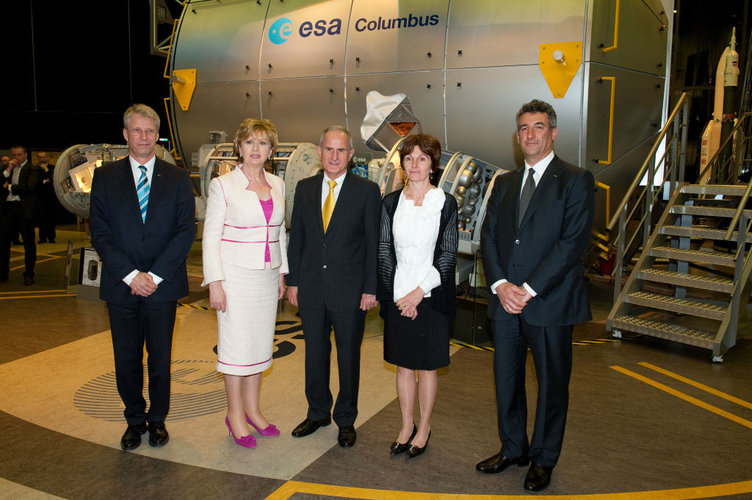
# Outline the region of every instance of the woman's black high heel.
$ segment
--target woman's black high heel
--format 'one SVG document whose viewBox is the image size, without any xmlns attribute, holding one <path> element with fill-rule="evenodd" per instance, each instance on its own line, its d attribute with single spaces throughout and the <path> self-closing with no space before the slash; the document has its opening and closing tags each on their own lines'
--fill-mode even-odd
<svg viewBox="0 0 752 500">
<path fill-rule="evenodd" d="M 414 428 L 410 437 L 406 443 L 400 443 L 397 441 L 393 442 L 390 447 L 390 455 L 393 456 L 398 455 L 405 452 L 409 448 L 411 440 L 414 438 L 417 432 L 417 428 L 414 423 Z"/>
<path fill-rule="evenodd" d="M 413 458 L 418 456 L 424 453 L 426 449 L 431 436 L 431 432 L 429 430 L 429 434 L 423 447 L 419 447 L 412 445 L 410 445 L 406 452 L 407 458 Z"/>
</svg>

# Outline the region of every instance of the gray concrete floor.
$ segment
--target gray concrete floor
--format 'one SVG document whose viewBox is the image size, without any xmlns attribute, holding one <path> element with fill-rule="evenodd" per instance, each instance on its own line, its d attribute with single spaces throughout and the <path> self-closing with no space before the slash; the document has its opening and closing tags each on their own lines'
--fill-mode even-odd
<svg viewBox="0 0 752 500">
<path fill-rule="evenodd" d="M 486 494 L 509 498 L 527 495 L 522 486 L 526 469 L 516 467 L 497 475 L 482 475 L 474 470 L 475 463 L 498 451 L 491 351 L 468 346 L 455 348 L 450 367 L 440 372 L 439 398 L 433 415 L 431 440 L 427 453 L 411 461 L 389 457 L 388 448 L 399 428 L 399 407 L 394 394 L 381 403 L 362 400 L 375 389 L 376 380 L 393 380 L 388 364 L 364 360 L 361 406 L 377 406 L 357 422 L 358 441 L 353 449 L 339 449 L 330 430 L 297 440 L 264 441 L 266 446 L 293 446 L 288 454 L 265 453 L 261 447 L 242 456 L 224 436 L 204 441 L 222 456 L 264 463 L 264 475 L 230 471 L 217 461 L 195 459 L 202 451 L 188 447 L 181 433 L 207 434 L 208 427 L 167 422 L 175 437 L 165 449 L 126 454 L 116 447 L 125 424 L 103 423 L 79 412 L 69 403 L 45 402 L 39 384 L 64 389 L 80 367 L 55 365 L 61 351 L 75 358 L 79 343 L 95 339 L 109 328 L 104 304 L 67 295 L 64 275 L 66 238 L 77 247 L 88 244 L 84 234 L 72 226 L 61 232 L 56 245 L 41 245 L 36 284 L 24 288 L 20 268 L 12 271 L 9 283 L 0 284 L 0 375 L 28 366 L 28 388 L 22 378 L 0 377 L 0 497 L 7 498 L 405 498 L 469 498 Z M 549 489 L 541 496 L 564 495 L 568 498 L 665 498 L 752 497 L 752 369 L 752 341 L 742 338 L 720 364 L 712 364 L 709 351 L 639 336 L 611 339 L 604 326 L 611 295 L 610 284 L 590 282 L 594 321 L 576 327 L 570 410 L 563 452 Z M 195 244 L 190 256 L 191 295 L 181 302 L 199 308 L 207 305 L 207 292 L 200 288 L 200 243 Z M 273 377 L 295 394 L 302 394 L 302 377 L 291 375 L 295 361 L 275 361 Z M 281 478 L 277 472 L 315 445 L 322 450 L 293 476 Z M 369 315 L 367 342 L 379 343 L 380 319 Z M 531 363 L 527 364 L 530 413 L 534 411 L 536 386 Z M 301 401 L 292 400 L 289 421 L 302 420 Z M 198 322 L 184 321 L 182 336 L 198 331 Z M 294 308 L 285 305 L 280 317 L 294 323 Z M 22 264 L 22 248 L 14 247 L 13 268 Z M 285 341 L 302 350 L 302 340 L 290 334 Z M 211 427 L 221 427 L 221 411 L 211 418 Z M 90 363 L 85 351 L 80 352 L 81 365 Z M 279 390 L 264 399 L 284 399 Z M 30 408 L 20 416 L 19 399 Z M 394 391 L 392 381 L 378 391 Z M 75 427 L 75 433 L 55 429 Z M 102 445 L 101 432 L 110 433 Z"/>
</svg>

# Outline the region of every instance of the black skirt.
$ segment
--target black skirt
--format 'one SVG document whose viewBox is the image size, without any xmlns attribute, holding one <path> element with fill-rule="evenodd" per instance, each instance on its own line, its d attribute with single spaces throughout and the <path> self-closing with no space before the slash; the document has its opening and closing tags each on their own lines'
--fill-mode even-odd
<svg viewBox="0 0 752 500">
<path fill-rule="evenodd" d="M 384 358 L 388 363 L 414 370 L 435 370 L 449 365 L 449 319 L 448 315 L 431 307 L 431 297 L 423 298 L 417 309 L 419 315 L 414 319 L 402 316 L 393 301 L 386 301 L 382 302 L 384 322 Z"/>
</svg>

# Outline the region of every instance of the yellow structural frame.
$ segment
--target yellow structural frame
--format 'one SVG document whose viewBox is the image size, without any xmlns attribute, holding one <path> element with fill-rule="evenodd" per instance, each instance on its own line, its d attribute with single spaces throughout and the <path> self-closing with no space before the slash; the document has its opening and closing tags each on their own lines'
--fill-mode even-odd
<svg viewBox="0 0 752 500">
<path fill-rule="evenodd" d="M 539 67 L 555 99 L 556 98 L 563 98 L 566 94 L 569 87 L 581 65 L 582 57 L 582 41 L 575 41 L 573 42 L 549 43 L 540 45 L 539 50 Z"/>
</svg>

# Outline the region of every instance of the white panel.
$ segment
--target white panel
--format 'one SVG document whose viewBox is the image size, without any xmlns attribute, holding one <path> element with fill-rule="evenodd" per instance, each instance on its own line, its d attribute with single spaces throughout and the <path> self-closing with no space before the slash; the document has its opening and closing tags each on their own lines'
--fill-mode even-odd
<svg viewBox="0 0 752 500">
<path fill-rule="evenodd" d="M 347 56 L 347 74 L 383 72 L 406 70 L 442 69 L 444 60 L 444 47 L 448 0 L 394 0 L 388 1 L 354 0 L 348 39 Z"/>
<path fill-rule="evenodd" d="M 260 44 L 266 11 L 266 1 L 261 4 L 245 0 L 225 0 L 221 3 L 217 2 L 191 3 L 184 11 L 172 55 L 175 69 L 197 68 L 197 83 L 246 80 L 254 80 L 258 78 L 258 61 Z"/>
<path fill-rule="evenodd" d="M 539 45 L 545 43 L 568 42 L 582 40 L 586 10 L 584 0 L 479 0 L 475 1 L 453 1 L 451 7 L 447 44 L 447 68 L 458 68 L 526 64 L 538 64 Z"/>
<path fill-rule="evenodd" d="M 261 83 L 261 102 L 263 117 L 272 120 L 277 127 L 281 142 L 309 142 L 317 144 L 322 131 L 329 125 L 345 125 L 343 78 L 335 77 L 286 80 L 269 80 Z"/>
<path fill-rule="evenodd" d="M 260 79 L 339 75 L 344 75 L 344 55 L 351 0 L 330 0 L 325 2 L 310 0 L 287 0 L 283 2 L 271 1 L 266 24 L 263 35 Z"/>
</svg>

